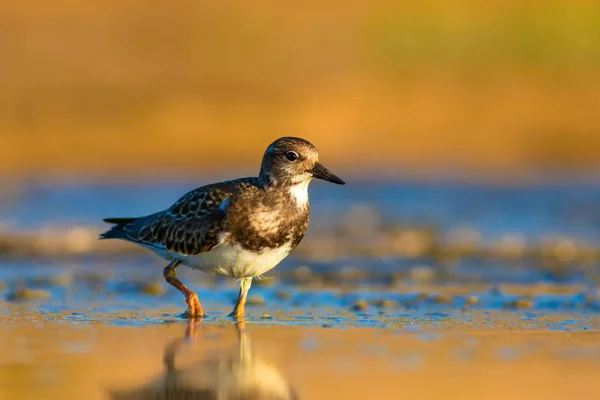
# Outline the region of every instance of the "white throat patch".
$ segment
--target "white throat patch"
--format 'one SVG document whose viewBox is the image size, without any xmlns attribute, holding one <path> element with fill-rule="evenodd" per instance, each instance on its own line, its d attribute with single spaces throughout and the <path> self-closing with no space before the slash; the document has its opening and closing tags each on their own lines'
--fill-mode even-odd
<svg viewBox="0 0 600 400">
<path fill-rule="evenodd" d="M 310 179 L 307 179 L 297 184 L 290 187 L 290 192 L 292 196 L 296 201 L 297 205 L 303 207 L 308 205 L 308 186 L 310 182 Z"/>
</svg>

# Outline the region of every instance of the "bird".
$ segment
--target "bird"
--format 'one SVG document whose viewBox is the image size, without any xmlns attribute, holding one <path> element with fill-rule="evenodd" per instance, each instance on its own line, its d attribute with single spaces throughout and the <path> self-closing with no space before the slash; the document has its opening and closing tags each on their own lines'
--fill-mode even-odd
<svg viewBox="0 0 600 400">
<path fill-rule="evenodd" d="M 229 316 L 239 320 L 244 318 L 246 298 L 254 278 L 259 278 L 275 267 L 296 248 L 304 236 L 308 227 L 310 212 L 308 187 L 313 178 L 324 180 L 339 185 L 345 185 L 344 181 L 320 163 L 318 151 L 314 145 L 305 139 L 294 137 L 282 137 L 270 144 L 264 153 L 258 176 L 248 177 L 211 184 L 194 189 L 181 197 L 167 209 L 145 216 L 133 218 L 107 218 L 103 220 L 114 226 L 100 235 L 100 239 L 121 239 L 144 247 L 169 262 L 163 270 L 164 279 L 186 297 L 187 309 L 183 316 L 189 318 L 201 318 L 205 315 L 197 295 L 177 278 L 176 269 L 181 264 L 210 274 L 234 278 L 241 283 L 235 307 Z"/>
</svg>

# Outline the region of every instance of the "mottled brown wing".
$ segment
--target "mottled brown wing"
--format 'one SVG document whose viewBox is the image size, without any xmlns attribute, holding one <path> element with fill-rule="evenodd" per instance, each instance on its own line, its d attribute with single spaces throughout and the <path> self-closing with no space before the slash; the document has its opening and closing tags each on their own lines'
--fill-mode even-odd
<svg viewBox="0 0 600 400">
<path fill-rule="evenodd" d="M 160 249 L 187 255 L 193 255 L 206 252 L 218 245 L 225 215 L 225 209 L 220 207 L 224 201 L 235 193 L 241 186 L 252 184 L 251 177 L 238 180 L 220 183 L 206 186 L 193 190 L 182 197 L 167 210 L 137 219 L 119 228 L 118 237 L 134 242 L 154 247 Z"/>
</svg>

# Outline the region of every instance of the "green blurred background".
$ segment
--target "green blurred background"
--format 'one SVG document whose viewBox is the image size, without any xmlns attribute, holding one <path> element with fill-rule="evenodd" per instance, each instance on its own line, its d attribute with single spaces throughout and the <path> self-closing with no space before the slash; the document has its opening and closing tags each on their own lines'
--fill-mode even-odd
<svg viewBox="0 0 600 400">
<path fill-rule="evenodd" d="M 125 178 L 175 174 L 193 174 L 258 167 L 258 160 L 267 144 L 280 135 L 299 135 L 316 143 L 326 164 L 347 175 L 439 177 L 449 174 L 466 178 L 507 180 L 535 178 L 555 172 L 571 174 L 594 173 L 600 165 L 600 2 L 594 1 L 555 0 L 441 1 L 400 2 L 396 1 L 174 1 L 170 2 L 35 0 L 4 4 L 0 19 L 0 141 L 0 175 L 18 177 L 43 175 L 109 178 Z"/>
</svg>

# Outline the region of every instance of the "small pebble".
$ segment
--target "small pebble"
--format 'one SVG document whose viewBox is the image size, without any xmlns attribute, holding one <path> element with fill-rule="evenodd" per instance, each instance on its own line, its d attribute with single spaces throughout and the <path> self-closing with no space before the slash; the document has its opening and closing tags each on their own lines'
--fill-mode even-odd
<svg viewBox="0 0 600 400">
<path fill-rule="evenodd" d="M 452 296 L 445 294 L 439 294 L 441 295 L 433 296 L 431 299 L 434 303 L 439 304 L 452 304 L 454 300 Z"/>
<path fill-rule="evenodd" d="M 265 300 L 261 295 L 256 294 L 249 296 L 247 299 L 246 304 L 252 306 L 261 306 L 265 304 Z"/>
<path fill-rule="evenodd" d="M 67 287 L 71 285 L 73 281 L 72 275 L 67 273 L 63 273 L 52 276 L 34 277 L 29 279 L 29 283 L 33 286 L 52 287 L 60 286 Z"/>
<path fill-rule="evenodd" d="M 370 303 L 376 307 L 383 308 L 394 308 L 399 306 L 398 302 L 394 300 L 384 299 L 378 299 L 373 301 Z"/>
<path fill-rule="evenodd" d="M 416 296 L 415 300 L 418 302 L 422 302 L 428 299 L 428 295 L 424 293 L 420 293 Z"/>
<path fill-rule="evenodd" d="M 276 298 L 280 299 L 281 300 L 286 300 L 291 298 L 291 294 L 287 292 L 283 291 L 277 291 L 275 294 Z"/>
<path fill-rule="evenodd" d="M 312 274 L 312 272 L 310 268 L 306 266 L 298 266 L 292 273 L 292 277 L 297 280 L 305 280 L 310 278 Z"/>
<path fill-rule="evenodd" d="M 262 315 L 261 314 L 261 319 L 272 319 L 274 318 L 270 315 L 266 314 Z"/>
<path fill-rule="evenodd" d="M 499 285 L 494 285 L 490 290 L 490 294 L 496 296 L 500 296 L 502 295 L 502 291 Z"/>
<path fill-rule="evenodd" d="M 364 300 L 357 300 L 352 306 L 352 310 L 355 311 L 364 311 L 368 310 L 369 306 L 368 302 Z"/>
<path fill-rule="evenodd" d="M 414 266 L 410 271 L 410 278 L 413 282 L 422 284 L 426 284 L 431 283 L 437 279 L 437 273 L 432 267 L 428 266 Z"/>
<path fill-rule="evenodd" d="M 113 274 L 106 271 L 102 271 L 105 273 L 89 273 L 79 276 L 77 280 L 84 283 L 94 290 L 101 290 L 105 287 L 106 282 L 113 278 Z"/>
<path fill-rule="evenodd" d="M 532 299 L 528 298 L 521 298 L 516 300 L 505 303 L 505 305 L 511 308 L 522 309 L 528 308 L 532 308 L 534 304 Z"/>
<path fill-rule="evenodd" d="M 477 296 L 471 295 L 472 296 L 467 296 L 464 300 L 464 302 L 461 307 L 462 311 L 469 311 L 472 307 L 473 306 L 479 304 L 479 299 Z"/>
<path fill-rule="evenodd" d="M 7 298 L 8 301 L 15 301 L 36 300 L 48 300 L 51 296 L 50 292 L 40 289 L 36 289 L 24 288 L 22 289 L 18 289 L 8 295 Z"/>
<path fill-rule="evenodd" d="M 350 266 L 346 266 L 342 268 L 342 269 L 339 273 L 340 278 L 343 280 L 347 280 L 354 281 L 358 280 L 365 279 L 366 275 L 365 271 L 359 268 L 354 267 Z"/>
<path fill-rule="evenodd" d="M 140 288 L 140 292 L 146 294 L 156 296 L 160 296 L 164 294 L 165 293 L 165 289 L 163 285 L 159 282 L 149 282 L 151 283 L 146 283 L 141 286 Z"/>
</svg>

